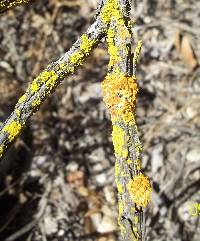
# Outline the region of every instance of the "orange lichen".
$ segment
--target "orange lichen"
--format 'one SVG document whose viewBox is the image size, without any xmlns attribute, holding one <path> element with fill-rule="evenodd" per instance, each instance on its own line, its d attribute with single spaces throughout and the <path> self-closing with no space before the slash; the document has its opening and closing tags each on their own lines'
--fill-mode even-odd
<svg viewBox="0 0 200 241">
<path fill-rule="evenodd" d="M 128 182 L 126 186 L 132 200 L 138 207 L 146 207 L 150 199 L 151 190 L 152 190 L 150 182 L 148 177 L 141 173 L 140 173 L 133 178 L 133 179 Z"/>
<path fill-rule="evenodd" d="M 102 86 L 103 98 L 106 105 L 110 110 L 112 116 L 119 116 L 128 124 L 134 123 L 134 113 L 136 97 L 138 90 L 136 82 L 136 78 L 129 76 L 124 75 L 123 73 L 118 73 L 120 74 L 108 74 L 105 79 L 102 83 L 101 86 Z"/>
</svg>

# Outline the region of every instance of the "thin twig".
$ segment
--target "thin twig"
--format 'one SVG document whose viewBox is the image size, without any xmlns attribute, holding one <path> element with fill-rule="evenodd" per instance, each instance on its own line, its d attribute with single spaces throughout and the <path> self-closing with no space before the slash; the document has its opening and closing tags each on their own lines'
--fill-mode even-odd
<svg viewBox="0 0 200 241">
<path fill-rule="evenodd" d="M 2 13 L 9 9 L 19 6 L 23 4 L 29 3 L 30 1 L 34 1 L 32 0 L 0 0 L 0 13 Z"/>
<path fill-rule="evenodd" d="M 89 55 L 93 48 L 97 46 L 100 41 L 105 35 L 106 29 L 106 25 L 102 22 L 100 17 L 98 17 L 85 34 L 82 35 L 74 44 L 69 51 L 62 56 L 59 60 L 48 65 L 47 68 L 36 77 L 28 87 L 25 93 L 18 101 L 14 109 L 14 110 L 8 118 L 1 127 L 0 132 L 0 157 L 4 157 L 3 156 L 8 148 L 14 141 L 24 128 L 28 119 L 32 114 L 38 110 L 40 106 L 50 94 L 54 92 L 56 88 L 63 80 L 67 76 L 75 71 L 77 67 L 81 65 L 87 56 Z"/>
</svg>

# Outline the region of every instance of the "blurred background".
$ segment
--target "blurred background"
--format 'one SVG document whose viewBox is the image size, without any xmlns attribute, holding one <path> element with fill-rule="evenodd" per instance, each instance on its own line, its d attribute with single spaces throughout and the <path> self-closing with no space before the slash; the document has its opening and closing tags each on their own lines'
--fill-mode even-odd
<svg viewBox="0 0 200 241">
<path fill-rule="evenodd" d="M 107 46 L 103 42 L 74 74 L 66 79 L 63 83 L 30 120 L 25 131 L 10 150 L 0 165 L 0 239 L 10 241 L 74 241 L 78 240 L 113 241 L 120 240 L 117 225 L 117 201 L 114 180 L 114 157 L 111 136 L 112 129 L 109 115 L 102 101 L 100 85 L 106 74 L 108 61 Z M 133 34 L 135 42 L 142 39 L 143 46 L 137 73 L 140 90 L 137 103 L 137 121 L 143 148 L 143 169 L 150 177 L 153 188 L 151 202 L 146 212 L 147 240 L 158 241 L 198 241 L 200 234 L 200 193 L 199 189 L 200 183 L 200 71 L 198 64 L 200 53 L 200 0 L 135 0 L 131 14 L 132 21 L 134 25 Z M 12 111 L 17 100 L 23 93 L 28 85 L 49 63 L 58 59 L 90 25 L 94 20 L 95 10 L 98 0 L 37 0 L 30 4 L 18 7 L 0 15 L 0 121 L 4 121 Z"/>
</svg>

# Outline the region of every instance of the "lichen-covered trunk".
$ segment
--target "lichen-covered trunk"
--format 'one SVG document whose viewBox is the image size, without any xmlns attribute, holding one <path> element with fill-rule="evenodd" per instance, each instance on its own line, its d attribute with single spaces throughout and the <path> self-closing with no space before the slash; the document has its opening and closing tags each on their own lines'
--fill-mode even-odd
<svg viewBox="0 0 200 241">
<path fill-rule="evenodd" d="M 109 27 L 107 35 L 108 51 L 110 55 L 110 59 L 108 69 L 108 73 L 105 79 L 102 83 L 103 98 L 106 105 L 110 110 L 113 129 L 112 136 L 116 159 L 115 168 L 115 180 L 118 191 L 118 200 L 119 212 L 118 221 L 121 231 L 123 239 L 127 241 L 130 240 L 143 240 L 143 208 L 146 207 L 150 197 L 151 187 L 149 180 L 142 172 L 141 167 L 141 152 L 142 148 L 139 140 L 137 128 L 135 120 L 135 105 L 138 88 L 136 82 L 136 78 L 133 74 L 135 71 L 135 63 L 139 51 L 140 45 L 136 48 L 135 57 L 134 59 L 131 48 L 131 41 L 132 37 L 131 30 L 131 23 L 129 17 L 130 4 L 129 1 L 121 0 L 107 0 L 101 12 L 102 20 L 109 24 Z"/>
</svg>

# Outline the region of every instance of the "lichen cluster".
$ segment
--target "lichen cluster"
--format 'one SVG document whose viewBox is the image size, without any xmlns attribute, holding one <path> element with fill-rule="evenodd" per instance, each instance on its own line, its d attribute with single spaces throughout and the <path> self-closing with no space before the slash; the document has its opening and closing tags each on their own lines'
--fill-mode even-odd
<svg viewBox="0 0 200 241">
<path fill-rule="evenodd" d="M 126 186 L 130 194 L 132 201 L 136 204 L 138 208 L 141 207 L 146 207 L 149 202 L 150 198 L 151 190 L 152 190 L 150 182 L 148 177 L 141 173 L 140 173 L 133 178 L 133 179 L 128 182 Z"/>
<path fill-rule="evenodd" d="M 11 141 L 18 135 L 21 130 L 22 126 L 19 122 L 15 121 L 12 121 L 12 122 L 6 125 L 2 130 L 2 132 L 7 133 L 8 135 L 9 140 Z"/>
<path fill-rule="evenodd" d="M 81 37 L 81 41 L 80 50 L 74 52 L 70 57 L 70 61 L 73 65 L 77 66 L 82 64 L 84 57 L 85 56 L 89 55 L 89 54 L 91 51 L 93 45 L 95 44 L 95 40 L 89 39 L 87 35 L 85 34 L 84 33 Z"/>
<path fill-rule="evenodd" d="M 135 122 L 134 119 L 134 113 L 136 97 L 138 90 L 135 78 L 131 76 L 127 76 L 122 73 L 118 73 L 112 74 L 108 74 L 104 80 L 101 85 L 102 87 L 103 99 L 105 103 L 107 108 L 109 108 L 110 111 L 112 116 L 114 116 L 121 117 L 123 121 L 127 124 L 132 124 Z"/>
<path fill-rule="evenodd" d="M 107 24 L 111 22 L 112 19 L 115 19 L 118 23 L 123 24 L 124 24 L 124 20 L 122 14 L 118 1 L 119 0 L 107 0 L 105 6 L 104 4 L 103 8 L 101 12 L 101 15 L 103 22 Z"/>
</svg>

